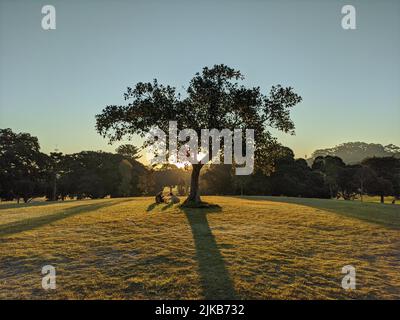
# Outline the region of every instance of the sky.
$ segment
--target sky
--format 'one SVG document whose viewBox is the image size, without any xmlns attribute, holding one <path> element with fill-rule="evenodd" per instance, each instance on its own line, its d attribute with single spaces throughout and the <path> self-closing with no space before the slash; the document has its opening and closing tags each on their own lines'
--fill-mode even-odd
<svg viewBox="0 0 400 320">
<path fill-rule="evenodd" d="M 193 75 L 204 67 L 222 63 L 240 70 L 246 76 L 245 85 L 258 86 L 267 94 L 273 84 L 291 85 L 304 100 L 292 110 L 292 118 L 296 126 L 295 137 L 271 130 L 281 143 L 293 149 L 297 157 L 310 156 L 314 150 L 352 141 L 400 145 L 400 1 L 277 0 L 273 1 L 250 0 L 244 1 L 232 0 L 204 1 L 176 0 L 111 1 L 99 0 L 40 1 L 0 0 L 0 128 L 10 128 L 16 132 L 28 132 L 38 137 L 43 152 L 50 152 L 56 148 L 65 153 L 93 150 L 113 151 L 122 142 L 111 145 L 95 131 L 95 117 L 107 104 L 124 104 L 123 95 L 127 86 L 157 78 L 160 83 L 173 85 L 181 89 L 186 86 Z M 356 30 L 343 30 L 341 7 L 348 3 L 356 8 Z M 42 30 L 42 7 L 49 4 L 56 8 L 56 30 Z"/>
</svg>

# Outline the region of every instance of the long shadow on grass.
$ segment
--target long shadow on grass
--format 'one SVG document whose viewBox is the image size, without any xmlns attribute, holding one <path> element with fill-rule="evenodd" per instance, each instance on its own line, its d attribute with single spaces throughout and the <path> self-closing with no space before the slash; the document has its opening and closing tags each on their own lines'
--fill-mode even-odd
<svg viewBox="0 0 400 320">
<path fill-rule="evenodd" d="M 147 207 L 146 212 L 149 212 L 153 210 L 157 205 L 157 203 L 153 203 L 151 204 Z"/>
<path fill-rule="evenodd" d="M 237 299 L 233 284 L 223 258 L 218 248 L 218 246 L 214 236 L 211 231 L 207 218 L 207 214 L 208 214 L 222 210 L 220 208 L 198 209 L 187 208 L 181 207 L 185 214 L 191 228 L 195 244 L 196 254 L 203 293 L 205 299 Z"/>
<path fill-rule="evenodd" d="M 355 201 L 346 201 L 342 200 L 326 199 L 305 198 L 285 197 L 261 196 L 243 196 L 238 198 L 253 200 L 264 200 L 308 206 L 313 208 L 327 211 L 345 216 L 354 218 L 379 225 L 391 229 L 400 229 L 400 206 L 388 204 L 370 203 Z"/>
<path fill-rule="evenodd" d="M 20 202 L 22 203 L 1 203 L 0 201 L 0 210 L 2 210 L 20 208 L 36 207 L 43 206 L 48 206 L 60 204 L 64 204 L 76 201 L 77 200 L 66 200 L 64 201 L 35 201 L 26 203 Z"/>
<path fill-rule="evenodd" d="M 37 217 L 30 219 L 26 219 L 19 221 L 8 223 L 9 224 L 0 225 L 0 237 L 2 237 L 37 228 L 72 216 L 97 210 L 101 208 L 107 207 L 123 202 L 132 200 L 120 200 L 122 201 L 105 202 L 95 203 L 80 205 L 74 207 L 68 208 L 58 212 L 43 216 Z"/>
</svg>

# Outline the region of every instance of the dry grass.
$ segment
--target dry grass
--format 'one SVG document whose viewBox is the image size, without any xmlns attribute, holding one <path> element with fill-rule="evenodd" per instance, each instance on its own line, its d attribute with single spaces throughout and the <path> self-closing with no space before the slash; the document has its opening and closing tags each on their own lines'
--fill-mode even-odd
<svg viewBox="0 0 400 320">
<path fill-rule="evenodd" d="M 0 205 L 0 298 L 53 299 L 186 299 L 209 298 L 276 299 L 365 299 L 400 298 L 400 206 L 372 204 L 362 207 L 360 203 L 343 204 L 332 200 L 308 200 L 284 198 L 261 198 L 205 197 L 206 201 L 220 204 L 223 209 L 181 209 L 177 206 L 165 205 L 153 206 L 151 198 L 139 198 L 75 201 L 53 204 L 43 203 L 27 205 Z M 341 267 L 352 264 L 357 270 L 357 289 L 352 292 L 341 289 Z M 57 289 L 46 291 L 41 288 L 41 267 L 47 264 L 55 265 L 57 272 Z"/>
</svg>

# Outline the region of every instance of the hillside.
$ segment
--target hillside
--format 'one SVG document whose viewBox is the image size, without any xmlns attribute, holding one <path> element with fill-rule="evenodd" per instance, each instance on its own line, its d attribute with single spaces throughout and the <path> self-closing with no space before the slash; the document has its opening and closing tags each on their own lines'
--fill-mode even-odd
<svg viewBox="0 0 400 320">
<path fill-rule="evenodd" d="M 359 142 L 347 142 L 349 143 L 344 143 L 331 148 L 319 149 L 313 152 L 312 157 L 306 160 L 310 165 L 316 157 L 321 156 L 327 156 L 327 155 L 340 157 L 346 164 L 353 164 L 358 163 L 367 158 L 372 157 L 387 157 L 392 156 L 400 158 L 400 147 L 395 145 L 391 144 L 384 146 L 380 144 Z"/>
</svg>

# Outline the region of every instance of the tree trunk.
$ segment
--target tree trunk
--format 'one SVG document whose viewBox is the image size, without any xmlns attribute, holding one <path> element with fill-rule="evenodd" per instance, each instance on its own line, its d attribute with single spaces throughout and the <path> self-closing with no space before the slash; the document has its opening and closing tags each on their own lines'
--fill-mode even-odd
<svg viewBox="0 0 400 320">
<path fill-rule="evenodd" d="M 57 180 L 56 173 L 54 177 L 53 192 L 52 201 L 56 201 L 57 199 Z"/>
<path fill-rule="evenodd" d="M 380 198 L 380 202 L 383 203 L 384 203 L 384 195 L 381 195 Z"/>
<path fill-rule="evenodd" d="M 185 203 L 191 202 L 200 203 L 201 203 L 201 200 L 199 190 L 199 181 L 200 171 L 203 165 L 199 164 L 193 164 L 192 167 L 191 181 L 190 188 L 190 192 L 188 197 L 185 201 Z"/>
</svg>

